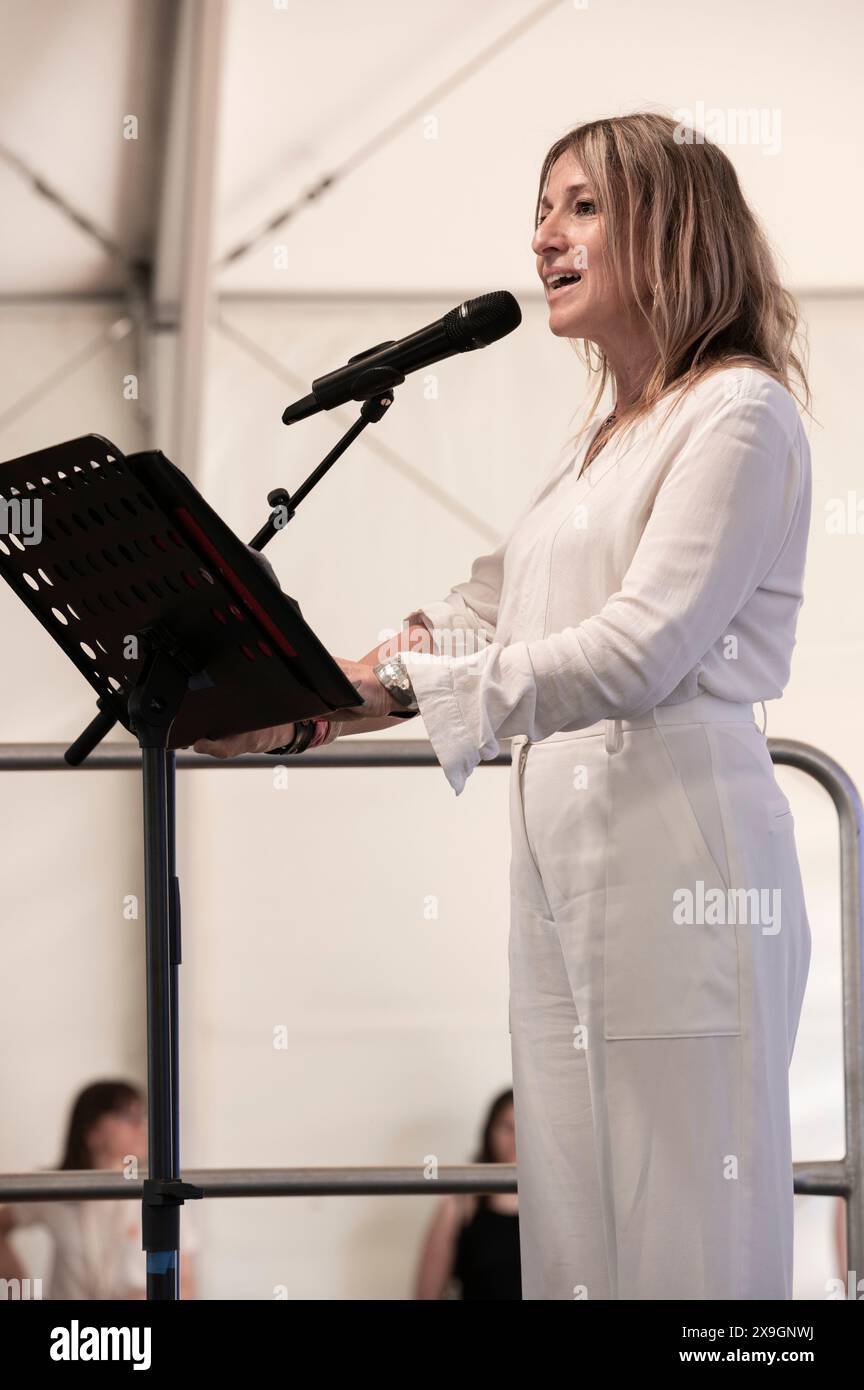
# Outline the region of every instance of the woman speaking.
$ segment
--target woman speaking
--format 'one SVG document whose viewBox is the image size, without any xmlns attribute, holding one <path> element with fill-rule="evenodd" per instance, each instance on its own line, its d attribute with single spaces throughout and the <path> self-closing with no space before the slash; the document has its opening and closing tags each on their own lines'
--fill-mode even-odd
<svg viewBox="0 0 864 1390">
<path fill-rule="evenodd" d="M 473 769 L 511 738 L 510 1003 L 523 1295 L 527 1299 L 790 1299 L 794 1199 L 787 1078 L 809 965 L 810 937 L 789 805 L 780 790 L 754 704 L 780 697 L 787 682 L 802 591 L 810 508 L 810 456 L 791 384 L 810 394 L 796 345 L 798 314 L 726 155 L 661 114 L 636 114 L 578 126 L 555 143 L 542 163 L 533 248 L 554 335 L 582 341 L 599 386 L 573 454 L 545 475 L 503 543 L 444 598 L 411 612 L 396 645 L 340 664 L 365 700 L 361 708 L 194 747 L 220 757 L 281 747 L 296 753 L 337 736 L 393 726 L 418 709 L 447 779 L 459 795 Z M 596 408 L 611 377 L 615 409 L 596 427 Z"/>
</svg>

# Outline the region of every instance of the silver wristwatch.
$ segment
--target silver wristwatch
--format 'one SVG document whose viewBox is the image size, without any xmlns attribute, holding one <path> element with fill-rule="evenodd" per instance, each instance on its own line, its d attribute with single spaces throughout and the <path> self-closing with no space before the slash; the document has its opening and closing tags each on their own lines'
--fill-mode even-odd
<svg viewBox="0 0 864 1390">
<path fill-rule="evenodd" d="M 418 713 L 419 709 L 408 671 L 401 657 L 398 655 L 375 666 L 374 674 L 406 713 Z"/>
</svg>

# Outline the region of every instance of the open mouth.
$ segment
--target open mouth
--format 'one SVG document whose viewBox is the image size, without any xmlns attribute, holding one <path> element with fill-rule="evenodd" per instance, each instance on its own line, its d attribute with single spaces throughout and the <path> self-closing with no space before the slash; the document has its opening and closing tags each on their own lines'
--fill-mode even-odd
<svg viewBox="0 0 864 1390">
<path fill-rule="evenodd" d="M 582 277 L 578 272 L 572 275 L 557 277 L 553 280 L 547 282 L 546 289 L 549 302 L 555 301 L 569 292 L 581 283 Z"/>
</svg>

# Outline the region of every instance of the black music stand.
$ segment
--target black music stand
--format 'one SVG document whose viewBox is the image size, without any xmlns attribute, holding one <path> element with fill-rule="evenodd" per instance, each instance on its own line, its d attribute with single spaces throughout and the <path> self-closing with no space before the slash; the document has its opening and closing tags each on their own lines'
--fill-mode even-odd
<svg viewBox="0 0 864 1390">
<path fill-rule="evenodd" d="M 97 716 L 64 755 L 71 766 L 78 766 L 118 721 L 141 746 L 144 816 L 148 1089 L 148 1170 L 142 1202 L 143 1247 L 147 1253 L 147 1298 L 168 1301 L 179 1297 L 179 1210 L 185 1199 L 205 1195 L 180 1179 L 178 969 L 181 957 L 179 881 L 176 874 L 175 751 L 203 737 L 216 738 L 321 715 L 364 702 L 303 619 L 297 602 L 282 592 L 261 561 L 220 519 L 181 472 L 159 452 L 124 455 L 105 438 L 91 434 L 0 465 L 0 495 L 10 516 L 35 503 L 41 514 L 41 536 L 0 532 L 0 573 L 97 692 Z"/>
</svg>

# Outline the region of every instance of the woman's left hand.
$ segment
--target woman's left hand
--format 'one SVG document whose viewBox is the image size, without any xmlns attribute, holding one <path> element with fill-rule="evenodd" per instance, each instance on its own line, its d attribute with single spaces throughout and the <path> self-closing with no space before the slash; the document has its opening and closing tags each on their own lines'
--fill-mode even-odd
<svg viewBox="0 0 864 1390">
<path fill-rule="evenodd" d="M 352 720 L 384 717 L 399 711 L 401 707 L 375 675 L 373 667 L 359 662 L 336 658 L 338 665 L 363 698 L 365 704 L 330 712 L 330 717 L 345 722 Z"/>
</svg>

